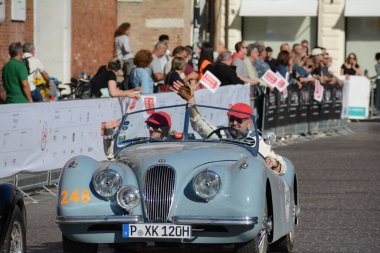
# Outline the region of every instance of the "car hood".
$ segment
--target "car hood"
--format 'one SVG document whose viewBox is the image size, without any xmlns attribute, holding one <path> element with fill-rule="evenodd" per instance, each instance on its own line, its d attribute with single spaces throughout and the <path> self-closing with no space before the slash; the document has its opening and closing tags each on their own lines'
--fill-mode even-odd
<svg viewBox="0 0 380 253">
<path fill-rule="evenodd" d="M 194 168 L 203 164 L 222 161 L 237 161 L 244 157 L 250 157 L 253 155 L 245 148 L 234 144 L 224 143 L 196 142 L 178 142 L 176 143 L 160 142 L 159 143 L 137 144 L 123 149 L 117 156 L 117 160 L 121 161 L 133 168 L 147 168 L 153 165 L 162 164 L 170 165 L 175 168 L 181 167 L 181 169 L 190 168 Z"/>
</svg>

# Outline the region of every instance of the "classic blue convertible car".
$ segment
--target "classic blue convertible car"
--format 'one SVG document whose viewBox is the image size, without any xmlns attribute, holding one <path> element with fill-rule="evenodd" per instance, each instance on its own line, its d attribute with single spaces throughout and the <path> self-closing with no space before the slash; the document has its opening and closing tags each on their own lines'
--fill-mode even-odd
<svg viewBox="0 0 380 253">
<path fill-rule="evenodd" d="M 210 136 L 202 138 L 190 125 L 191 109 L 186 105 L 178 105 L 133 112 L 123 116 L 119 127 L 114 135 L 114 158 L 109 161 L 98 161 L 86 156 L 77 156 L 70 159 L 64 167 L 60 178 L 56 220 L 63 235 L 64 252 L 96 252 L 98 243 L 131 245 L 146 242 L 158 244 L 163 243 L 185 244 L 190 247 L 195 244 L 229 244 L 237 252 L 267 252 L 268 245 L 277 251 L 290 252 L 293 246 L 295 228 L 299 211 L 296 174 L 292 163 L 284 157 L 287 169 L 284 174 L 278 174 L 270 169 L 259 152 L 260 136 L 254 123 L 250 131 L 249 138 L 224 138 L 219 133 L 217 138 Z M 198 109 L 206 121 L 215 127 L 215 133 L 229 131 L 227 113 L 229 109 L 197 105 Z M 157 112 L 165 117 L 166 123 L 170 122 L 168 135 L 160 138 L 152 138 L 152 131 L 159 129 L 155 124 L 163 122 L 158 118 L 152 120 L 151 115 Z"/>
</svg>

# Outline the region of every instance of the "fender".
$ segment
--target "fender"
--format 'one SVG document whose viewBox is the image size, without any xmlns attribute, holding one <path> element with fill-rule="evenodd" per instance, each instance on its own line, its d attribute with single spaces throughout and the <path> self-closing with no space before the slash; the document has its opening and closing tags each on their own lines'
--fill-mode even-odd
<svg viewBox="0 0 380 253">
<path fill-rule="evenodd" d="M 93 188 L 92 182 L 93 176 L 98 170 L 109 168 L 115 170 L 123 179 L 121 186 L 128 185 L 132 185 L 139 189 L 139 186 L 134 173 L 132 169 L 124 164 L 115 162 L 99 162 L 87 156 L 78 156 L 69 160 L 64 167 L 62 171 L 59 183 L 57 203 L 57 216 L 106 215 L 124 214 L 123 210 L 119 208 L 114 208 L 116 199 L 106 200 L 97 194 Z M 136 213 L 142 213 L 141 203 L 134 211 Z M 105 205 L 103 204 L 107 201 L 109 204 Z"/>
<path fill-rule="evenodd" d="M 288 159 L 284 158 L 287 165 L 287 171 L 284 175 L 279 175 L 275 173 L 270 170 L 267 170 L 267 173 L 270 184 L 272 197 L 273 213 L 273 228 L 272 232 L 273 240 L 274 242 L 291 231 L 295 217 L 294 206 L 296 202 L 295 200 L 294 187 L 293 185 L 294 181 L 294 166 Z"/>
<path fill-rule="evenodd" d="M 5 234 L 9 227 L 10 220 L 14 209 L 15 209 L 16 205 L 18 206 L 23 214 L 25 227 L 27 226 L 26 219 L 26 212 L 23 198 L 22 194 L 18 188 L 10 184 L 6 183 L 4 184 L 0 184 L 0 191 L 1 195 L 0 202 L 0 245 L 2 245 L 5 238 Z"/>
</svg>

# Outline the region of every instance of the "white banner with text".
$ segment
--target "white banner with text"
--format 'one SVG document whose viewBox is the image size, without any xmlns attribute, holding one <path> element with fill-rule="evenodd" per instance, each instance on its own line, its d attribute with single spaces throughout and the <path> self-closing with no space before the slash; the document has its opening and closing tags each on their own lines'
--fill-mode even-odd
<svg viewBox="0 0 380 253">
<path fill-rule="evenodd" d="M 101 136 L 101 124 L 105 121 L 110 121 L 121 117 L 126 110 L 131 111 L 185 103 L 176 93 L 159 93 L 142 96 L 138 101 L 133 100 L 112 98 L 106 99 L 95 99 L 27 104 L 16 104 L 0 105 L 0 178 L 8 177 L 22 171 L 33 172 L 45 171 L 60 168 L 72 157 L 78 155 L 86 155 L 98 160 L 106 160 L 103 148 L 103 140 Z M 228 108 L 236 102 L 250 103 L 249 95 L 250 91 L 249 85 L 233 85 L 220 87 L 213 95 L 209 90 L 201 90 L 194 92 L 198 104 L 217 106 Z M 184 119 L 179 115 L 171 115 L 173 121 L 179 121 Z"/>
</svg>

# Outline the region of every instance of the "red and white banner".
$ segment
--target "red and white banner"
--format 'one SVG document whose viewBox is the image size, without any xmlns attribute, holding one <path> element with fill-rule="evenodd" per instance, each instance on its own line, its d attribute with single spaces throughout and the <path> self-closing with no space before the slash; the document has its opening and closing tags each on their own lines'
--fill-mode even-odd
<svg viewBox="0 0 380 253">
<path fill-rule="evenodd" d="M 282 92 L 286 89 L 289 84 L 289 82 L 283 77 L 282 76 L 279 72 L 276 72 L 276 74 L 279 78 L 279 79 L 275 85 L 276 88 L 281 92 Z M 289 75 L 287 72 L 287 76 Z"/>
<path fill-rule="evenodd" d="M 283 91 L 284 96 L 285 100 L 288 96 L 288 91 L 286 87 Z"/>
<path fill-rule="evenodd" d="M 142 96 L 141 98 L 143 102 L 143 110 L 151 109 L 152 108 L 157 107 L 157 97 L 155 96 Z M 150 110 L 146 112 L 149 115 L 153 114 L 156 111 L 152 110 Z"/>
<path fill-rule="evenodd" d="M 221 83 L 219 79 L 209 71 L 206 71 L 202 77 L 199 82 L 209 90 L 213 93 L 217 92 L 216 91 L 219 87 Z"/>
<path fill-rule="evenodd" d="M 262 80 L 268 84 L 272 88 L 276 88 L 281 92 L 289 85 L 288 81 L 278 72 L 275 73 L 269 69 L 265 73 L 261 78 Z"/>
<path fill-rule="evenodd" d="M 274 72 L 269 69 L 265 73 L 261 78 L 262 80 L 268 84 L 271 88 L 275 88 L 276 83 L 278 82 L 279 78 Z"/>
<path fill-rule="evenodd" d="M 318 80 L 315 80 L 314 85 L 315 83 L 314 87 L 315 85 L 314 94 L 314 100 L 317 100 L 315 101 L 321 102 L 323 98 L 324 91 L 324 87 L 322 86 Z"/>
</svg>

